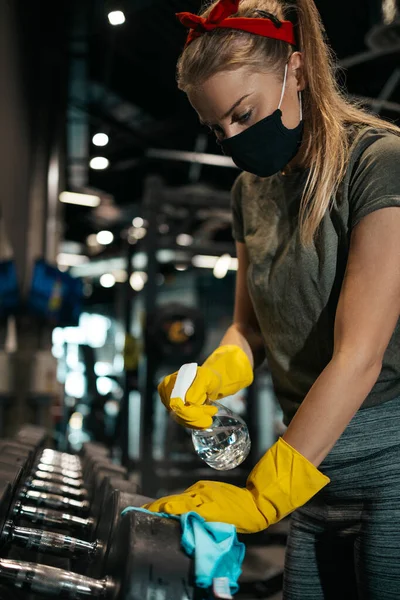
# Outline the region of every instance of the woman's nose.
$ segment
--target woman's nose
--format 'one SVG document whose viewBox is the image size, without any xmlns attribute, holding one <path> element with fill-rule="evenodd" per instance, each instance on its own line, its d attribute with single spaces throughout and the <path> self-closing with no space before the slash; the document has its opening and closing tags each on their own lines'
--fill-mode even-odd
<svg viewBox="0 0 400 600">
<path fill-rule="evenodd" d="M 243 127 L 240 127 L 239 124 L 235 123 L 223 126 L 224 135 L 224 139 L 226 139 L 234 136 L 240 133 L 243 129 Z"/>
</svg>

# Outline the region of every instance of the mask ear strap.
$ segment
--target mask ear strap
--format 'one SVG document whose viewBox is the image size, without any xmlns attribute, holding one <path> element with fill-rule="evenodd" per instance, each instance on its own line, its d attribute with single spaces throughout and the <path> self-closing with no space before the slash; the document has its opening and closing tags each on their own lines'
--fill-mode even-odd
<svg viewBox="0 0 400 600">
<path fill-rule="evenodd" d="M 282 89 L 280 100 L 278 107 L 278 109 L 280 109 L 283 99 L 285 91 L 287 78 L 288 67 L 288 63 L 287 62 L 285 68 L 285 72 L 284 79 Z"/>
<path fill-rule="evenodd" d="M 278 109 L 280 109 L 283 99 L 285 91 L 287 78 L 288 68 L 288 62 L 287 64 L 286 62 L 284 79 L 282 89 L 279 105 L 278 104 Z M 304 120 L 303 119 L 303 114 L 302 97 L 302 93 L 300 90 L 299 95 L 300 115 L 300 121 Z"/>
<path fill-rule="evenodd" d="M 302 97 L 302 93 L 300 90 L 299 95 L 300 112 L 300 121 L 304 120 L 303 119 L 303 112 Z"/>
</svg>

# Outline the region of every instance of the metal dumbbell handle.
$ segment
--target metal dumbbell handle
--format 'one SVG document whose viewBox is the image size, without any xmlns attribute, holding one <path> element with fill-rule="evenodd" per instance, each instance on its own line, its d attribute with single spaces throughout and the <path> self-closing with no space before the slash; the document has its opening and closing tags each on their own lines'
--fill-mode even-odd
<svg viewBox="0 0 400 600">
<path fill-rule="evenodd" d="M 57 455 L 52 452 L 46 453 L 41 453 L 39 461 L 46 463 L 54 464 L 59 466 L 62 465 L 69 466 L 73 469 L 81 469 L 82 465 L 81 461 L 76 457 L 70 457 L 59 455 Z"/>
<path fill-rule="evenodd" d="M 82 472 L 82 467 L 80 464 L 76 464 L 71 462 L 59 461 L 53 458 L 44 456 L 41 456 L 38 460 L 38 462 L 56 467 L 60 469 L 65 469 Z"/>
<path fill-rule="evenodd" d="M 36 462 L 45 465 L 52 467 L 59 472 L 67 470 L 75 474 L 82 474 L 83 468 L 80 464 L 79 466 L 71 463 L 59 462 L 51 458 L 47 458 L 42 456 L 42 457 L 38 458 Z"/>
<path fill-rule="evenodd" d="M 33 501 L 37 505 L 56 510 L 77 510 L 82 513 L 88 512 L 90 506 L 89 502 L 85 500 L 80 501 L 62 496 L 24 488 L 21 492 L 20 498 L 23 500 Z"/>
<path fill-rule="evenodd" d="M 12 543 L 20 547 L 35 551 L 36 552 L 74 559 L 84 558 L 88 562 L 96 559 L 104 549 L 103 544 L 97 540 L 92 543 L 69 536 L 45 531 L 37 529 L 15 526 L 12 521 L 8 521 L 3 528 L 2 537 L 3 543 Z"/>
<path fill-rule="evenodd" d="M 80 458 L 76 455 L 62 452 L 49 448 L 47 448 L 42 451 L 42 455 L 44 455 L 53 456 L 61 460 L 68 460 L 78 462 L 80 462 Z"/>
<path fill-rule="evenodd" d="M 60 452 L 50 449 L 46 449 L 42 451 L 41 456 L 44 456 L 56 459 L 56 460 L 61 461 L 70 462 L 76 464 L 80 464 L 81 462 L 80 458 L 77 456 L 70 454 Z"/>
<path fill-rule="evenodd" d="M 55 473 L 46 473 L 42 471 L 38 470 L 33 475 L 34 479 L 40 479 L 44 481 L 49 481 L 55 484 L 62 484 L 62 485 L 74 488 L 80 488 L 84 486 L 84 481 L 81 479 L 74 479 Z"/>
<path fill-rule="evenodd" d="M 54 483 L 46 482 L 38 479 L 29 478 L 25 485 L 31 489 L 38 491 L 42 491 L 46 493 L 65 496 L 71 496 L 74 498 L 86 499 L 88 494 L 86 490 L 82 489 L 77 489 L 66 486 L 61 485 Z"/>
<path fill-rule="evenodd" d="M 90 598 L 104 600 L 115 600 L 118 591 L 116 585 L 108 578 L 97 580 L 52 567 L 7 559 L 0 559 L 0 582 L 18 588 L 27 592 L 53 598 L 61 598 L 67 600 L 86 600 Z"/>
<path fill-rule="evenodd" d="M 36 466 L 37 471 L 45 472 L 51 474 L 60 475 L 64 477 L 67 477 L 71 479 L 82 479 L 82 472 L 68 469 L 64 469 L 60 468 L 47 464 L 39 462 Z"/>
<path fill-rule="evenodd" d="M 92 518 L 84 518 L 59 511 L 55 511 L 34 506 L 25 505 L 18 501 L 14 508 L 14 519 L 18 519 L 22 518 L 28 520 L 34 524 L 36 524 L 57 529 L 77 530 L 85 534 L 86 534 L 94 530 L 95 524 L 95 520 Z"/>
</svg>

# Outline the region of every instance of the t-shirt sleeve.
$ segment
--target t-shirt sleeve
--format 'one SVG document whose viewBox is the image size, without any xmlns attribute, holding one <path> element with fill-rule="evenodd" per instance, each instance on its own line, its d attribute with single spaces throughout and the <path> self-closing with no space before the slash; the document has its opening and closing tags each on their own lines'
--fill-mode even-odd
<svg viewBox="0 0 400 600">
<path fill-rule="evenodd" d="M 400 137 L 386 132 L 369 145 L 361 155 L 356 164 L 350 180 L 349 198 L 350 208 L 350 224 L 351 228 L 355 227 L 364 217 L 373 212 L 382 208 L 400 206 Z"/>
<path fill-rule="evenodd" d="M 244 233 L 244 228 L 242 206 L 243 185 L 242 182 L 242 173 L 236 180 L 232 188 L 231 193 L 232 226 L 232 234 L 235 241 L 243 243 L 245 242 Z"/>
</svg>

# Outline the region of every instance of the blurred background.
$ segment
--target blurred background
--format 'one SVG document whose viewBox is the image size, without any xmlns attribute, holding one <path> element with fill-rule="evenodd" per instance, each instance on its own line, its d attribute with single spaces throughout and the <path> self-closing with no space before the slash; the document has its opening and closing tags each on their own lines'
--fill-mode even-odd
<svg viewBox="0 0 400 600">
<path fill-rule="evenodd" d="M 163 494 L 190 485 L 198 476 L 242 483 L 247 472 L 284 429 L 266 364 L 259 369 L 253 386 L 225 402 L 247 420 L 252 439 L 252 452 L 243 467 L 223 474 L 207 468 L 194 454 L 189 434 L 169 419 L 157 396 L 157 383 L 185 362 L 201 362 L 218 344 L 232 318 L 236 260 L 231 230 L 230 189 L 239 172 L 228 158 L 221 155 L 212 135 L 199 125 L 196 114 L 175 84 L 175 65 L 187 35 L 174 16 L 179 11 L 199 12 L 200 0 L 27 0 L 0 1 L 0 436 L 12 433 L 24 420 L 44 425 L 53 429 L 59 448 L 78 450 L 86 439 L 107 443 L 137 477 L 147 495 Z M 396 122 L 400 115 L 400 4 L 398 0 L 317 0 L 328 38 L 339 60 L 338 80 L 349 95 L 363 101 L 368 109 Z"/>
</svg>

